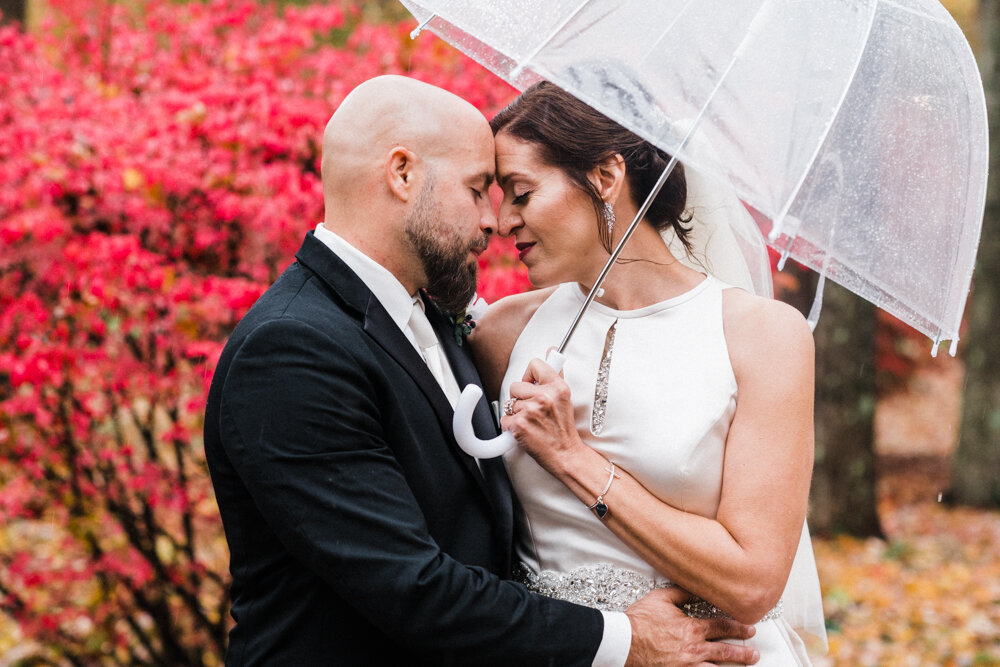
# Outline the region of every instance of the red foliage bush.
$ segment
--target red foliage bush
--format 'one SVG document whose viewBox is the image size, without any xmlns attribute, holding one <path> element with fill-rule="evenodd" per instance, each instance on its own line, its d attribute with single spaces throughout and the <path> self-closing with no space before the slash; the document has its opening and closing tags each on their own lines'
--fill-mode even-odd
<svg viewBox="0 0 1000 667">
<path fill-rule="evenodd" d="M 0 516 L 7 545 L 0 553 L 0 605 L 49 659 L 84 664 L 217 664 L 228 627 L 226 551 L 200 444 L 205 393 L 221 345 L 242 314 L 290 261 L 304 233 L 323 217 L 318 144 L 328 116 L 353 86 L 379 73 L 404 73 L 450 89 L 491 115 L 514 95 L 512 90 L 430 35 L 411 43 L 408 25 L 362 24 L 358 5 L 345 2 L 280 9 L 244 0 L 176 4 L 162 0 L 121 4 L 97 0 L 52 0 L 50 21 L 31 37 L 6 26 L 0 34 L 0 266 Z M 528 285 L 507 244 L 495 244 L 482 256 L 481 294 L 491 301 Z"/>
</svg>

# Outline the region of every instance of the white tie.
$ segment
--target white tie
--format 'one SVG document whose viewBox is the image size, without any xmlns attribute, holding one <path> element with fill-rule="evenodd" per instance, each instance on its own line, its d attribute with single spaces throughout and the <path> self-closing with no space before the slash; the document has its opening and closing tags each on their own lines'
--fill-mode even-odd
<svg viewBox="0 0 1000 667">
<path fill-rule="evenodd" d="M 416 299 L 408 322 L 408 326 L 413 334 L 422 355 L 429 369 L 442 388 L 450 403 L 454 408 L 461 393 L 456 380 L 451 370 L 439 341 L 423 309 L 423 304 L 420 299 Z"/>
</svg>

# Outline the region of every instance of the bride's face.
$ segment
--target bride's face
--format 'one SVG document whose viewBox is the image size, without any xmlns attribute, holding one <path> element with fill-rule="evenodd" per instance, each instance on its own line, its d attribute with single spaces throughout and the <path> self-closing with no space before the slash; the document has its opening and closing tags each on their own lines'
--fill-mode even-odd
<svg viewBox="0 0 1000 667">
<path fill-rule="evenodd" d="M 607 257 L 607 251 L 601 246 L 597 231 L 597 219 L 591 199 L 570 180 L 562 170 L 542 162 L 534 144 L 501 132 L 496 138 L 497 180 L 503 191 L 498 219 L 500 236 L 514 236 L 520 259 L 527 266 L 529 279 L 537 288 L 570 281 L 588 284 L 593 281 Z"/>
</svg>

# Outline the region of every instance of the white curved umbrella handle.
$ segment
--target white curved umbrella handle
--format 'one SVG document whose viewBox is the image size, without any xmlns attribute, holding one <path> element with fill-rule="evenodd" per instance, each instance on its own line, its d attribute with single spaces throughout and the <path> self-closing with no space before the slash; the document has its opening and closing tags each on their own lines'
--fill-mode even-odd
<svg viewBox="0 0 1000 667">
<path fill-rule="evenodd" d="M 513 435 L 506 431 L 491 439 L 485 440 L 478 438 L 472 426 L 472 417 L 476 406 L 483 394 L 482 390 L 478 385 L 468 384 L 463 390 L 457 402 L 453 417 L 453 431 L 457 442 L 464 452 L 476 458 L 491 458 L 503 455 L 515 446 L 515 441 Z M 565 363 L 566 356 L 554 349 L 547 354 L 546 361 L 557 372 L 561 371 Z"/>
<path fill-rule="evenodd" d="M 509 432 L 504 432 L 494 438 L 486 440 L 478 438 L 473 429 L 472 422 L 472 416 L 476 406 L 483 394 L 482 388 L 474 384 L 469 384 L 463 389 L 455 408 L 453 418 L 453 431 L 457 442 L 463 451 L 471 456 L 478 458 L 491 458 L 502 455 L 514 447 L 515 443 L 513 435 Z"/>
</svg>

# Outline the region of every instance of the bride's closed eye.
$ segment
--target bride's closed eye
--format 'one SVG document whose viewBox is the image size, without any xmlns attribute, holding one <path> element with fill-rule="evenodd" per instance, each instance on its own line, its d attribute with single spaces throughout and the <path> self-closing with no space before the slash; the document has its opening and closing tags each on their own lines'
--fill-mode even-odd
<svg viewBox="0 0 1000 667">
<path fill-rule="evenodd" d="M 515 195 L 511 200 L 513 205 L 520 205 L 524 203 L 528 200 L 531 191 L 529 190 L 519 195 Z"/>
</svg>

